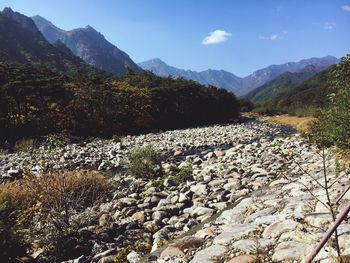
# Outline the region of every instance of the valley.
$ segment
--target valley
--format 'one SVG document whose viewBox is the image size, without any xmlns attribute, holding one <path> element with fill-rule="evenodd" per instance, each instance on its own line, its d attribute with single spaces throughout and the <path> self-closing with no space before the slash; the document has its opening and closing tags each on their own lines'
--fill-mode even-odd
<svg viewBox="0 0 350 263">
<path fill-rule="evenodd" d="M 163 1 L 104 1 L 98 4 L 92 1 L 39 1 L 34 4 L 18 0 L 3 0 L 0 4 L 0 78 L 0 263 L 228 263 L 296 262 L 347 263 L 350 258 L 350 162 L 350 56 L 347 44 L 350 6 L 332 1 L 317 2 L 316 6 L 289 1 L 277 5 L 271 1 L 254 4 L 243 1 L 206 1 L 199 5 L 191 0 Z M 168 65 L 158 56 L 178 67 Z"/>
<path fill-rule="evenodd" d="M 77 230 L 76 235 L 84 234 L 83 243 L 72 247 L 71 254 L 75 254 L 74 249 L 83 246 L 87 250 L 73 262 L 111 262 L 124 251 L 128 251 L 120 261 L 137 262 L 146 256 L 150 262 L 216 262 L 223 259 L 227 262 L 247 262 L 256 256 L 266 261 L 301 260 L 309 253 L 330 223 L 331 219 L 327 209 L 314 196 L 323 199 L 323 192 L 305 170 L 319 180 L 322 176 L 322 160 L 316 147 L 307 143 L 300 135 L 294 133 L 292 129 L 255 120 L 240 124 L 231 124 L 170 131 L 136 136 L 127 136 L 116 142 L 112 140 L 95 140 L 85 143 L 70 144 L 60 147 L 43 146 L 28 153 L 7 154 L 0 162 L 4 181 L 25 176 L 26 171 L 39 175 L 45 171 L 52 169 L 60 171 L 82 169 L 90 169 L 105 173 L 120 170 L 127 152 L 131 149 L 151 145 L 164 156 L 161 166 L 164 174 L 161 178 L 155 177 L 150 180 L 120 173 L 110 179 L 116 186 L 111 199 L 95 205 L 76 215 L 81 220 L 88 217 L 90 223 Z M 331 196 L 333 201 L 350 183 L 342 173 L 339 181 L 332 187 Z M 338 230 L 342 243 L 347 249 L 350 232 L 350 224 L 344 222 Z M 326 259 L 333 250 L 326 248 L 319 254 L 318 259 Z M 176 173 L 187 167 L 191 167 L 186 177 L 180 179 Z M 334 159 L 330 156 L 330 180 L 334 180 Z M 201 227 L 190 235 L 185 234 L 200 223 Z M 348 193 L 341 202 L 340 206 L 350 199 Z M 222 212 L 216 219 L 211 221 L 212 216 Z M 148 257 L 146 251 L 152 252 Z M 40 254 L 34 252 L 39 258 Z"/>
</svg>

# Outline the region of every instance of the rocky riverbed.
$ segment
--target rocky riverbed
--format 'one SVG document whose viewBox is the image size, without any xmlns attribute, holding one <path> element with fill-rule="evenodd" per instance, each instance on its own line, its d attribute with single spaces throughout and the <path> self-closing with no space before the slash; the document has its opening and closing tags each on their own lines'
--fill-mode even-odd
<svg viewBox="0 0 350 263">
<path fill-rule="evenodd" d="M 29 153 L 5 154 L 0 160 L 0 174 L 3 180 L 19 179 L 29 173 L 39 174 L 48 169 L 92 169 L 116 175 L 110 179 L 118 184 L 113 198 L 104 203 L 86 210 L 81 216 L 89 216 L 91 223 L 78 231 L 86 241 L 86 247 L 78 258 L 71 262 L 114 262 L 117 253 L 129 246 L 127 260 L 132 263 L 141 261 L 158 262 L 252 262 L 257 259 L 263 262 L 276 262 L 301 261 L 318 241 L 331 220 L 330 213 L 322 205 L 326 198 L 324 190 L 310 176 L 321 179 L 323 162 L 318 150 L 289 129 L 258 121 L 252 121 L 247 123 L 195 128 L 135 136 L 126 136 L 119 141 L 111 140 L 94 140 L 88 143 L 70 144 L 63 147 L 52 147 L 44 146 Z M 121 160 L 130 149 L 151 144 L 167 157 L 161 166 L 167 176 L 179 168 L 192 167 L 191 178 L 183 182 L 175 182 L 168 176 L 159 180 L 136 179 L 127 174 L 119 173 Z M 345 254 L 350 254 L 350 224 L 345 220 L 339 229 L 341 247 Z M 342 172 L 337 183 L 333 185 L 330 193 L 333 201 L 349 184 L 349 177 Z M 317 258 L 326 262 L 334 251 L 330 248 L 324 248 Z M 145 256 L 131 249 L 142 246 L 149 255 Z M 340 204 L 340 209 L 350 198 L 350 193 L 346 193 Z M 335 177 L 334 166 L 331 161 L 328 169 L 331 177 Z"/>
</svg>

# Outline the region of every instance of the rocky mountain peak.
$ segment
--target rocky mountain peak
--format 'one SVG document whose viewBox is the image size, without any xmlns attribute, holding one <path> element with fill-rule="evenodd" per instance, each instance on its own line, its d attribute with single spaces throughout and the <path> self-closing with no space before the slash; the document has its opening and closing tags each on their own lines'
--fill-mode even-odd
<svg viewBox="0 0 350 263">
<path fill-rule="evenodd" d="M 20 13 L 13 11 L 11 8 L 7 7 L 3 9 L 4 10 L 0 13 L 9 19 L 18 23 L 21 27 L 31 31 L 32 32 L 36 34 L 40 34 L 33 21 L 28 17 Z"/>
<path fill-rule="evenodd" d="M 37 16 L 32 17 L 32 18 L 38 28 L 45 37 L 51 44 L 59 40 L 67 47 L 70 49 L 73 54 L 81 58 L 87 63 L 96 67 L 101 70 L 117 74 L 121 74 L 126 72 L 128 67 L 136 71 L 141 70 L 130 58 L 127 54 L 119 49 L 107 40 L 103 35 L 90 25 L 88 25 L 82 28 L 78 28 L 68 31 L 60 29 L 44 18 Z"/>
</svg>

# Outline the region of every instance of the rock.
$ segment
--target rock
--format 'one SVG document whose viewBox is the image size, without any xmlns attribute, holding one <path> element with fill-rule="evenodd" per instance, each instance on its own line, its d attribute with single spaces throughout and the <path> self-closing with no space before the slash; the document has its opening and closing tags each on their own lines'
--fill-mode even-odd
<svg viewBox="0 0 350 263">
<path fill-rule="evenodd" d="M 293 241 L 286 241 L 279 244 L 278 245 L 275 249 L 275 250 L 271 260 L 279 262 L 282 261 L 288 261 L 299 260 L 304 256 L 305 250 L 305 244 Z"/>
<path fill-rule="evenodd" d="M 219 257 L 223 256 L 226 251 L 226 247 L 221 245 L 212 245 L 210 246 L 197 252 L 194 256 L 190 263 L 213 263 L 217 262 L 215 257 Z"/>
<path fill-rule="evenodd" d="M 186 202 L 190 201 L 190 199 L 186 194 L 182 193 L 179 194 L 178 202 L 181 203 L 188 203 Z"/>
<path fill-rule="evenodd" d="M 163 250 L 160 256 L 161 259 L 164 259 L 170 257 L 181 257 L 181 258 L 185 257 L 185 253 L 177 247 L 170 246 Z"/>
<path fill-rule="evenodd" d="M 110 218 L 109 214 L 105 213 L 104 214 L 103 213 L 99 219 L 99 225 L 101 226 L 105 226 L 110 222 L 111 216 Z"/>
<path fill-rule="evenodd" d="M 271 215 L 277 211 L 277 208 L 275 207 L 271 207 L 261 210 L 258 211 L 248 216 L 244 221 L 244 223 L 251 223 L 255 221 L 255 219 L 259 218 L 264 216 Z"/>
<path fill-rule="evenodd" d="M 206 192 L 206 188 L 208 187 L 204 184 L 197 184 L 192 186 L 191 185 L 190 191 L 194 193 L 197 196 L 201 196 L 205 194 Z"/>
<path fill-rule="evenodd" d="M 228 191 L 231 191 L 239 188 L 241 184 L 240 181 L 241 180 L 236 179 L 238 180 L 230 181 L 223 186 L 224 189 Z"/>
<path fill-rule="evenodd" d="M 154 233 L 160 229 L 160 227 L 152 221 L 150 222 L 145 222 L 144 226 L 143 226 L 148 232 L 153 233 Z"/>
<path fill-rule="evenodd" d="M 269 247 L 275 244 L 276 243 L 272 240 L 268 239 L 258 239 L 254 240 L 250 239 L 242 239 L 235 242 L 231 245 L 232 247 L 233 248 L 246 253 L 254 254 L 261 250 L 264 250 Z"/>
<path fill-rule="evenodd" d="M 177 182 L 172 178 L 166 178 L 164 181 L 163 185 L 166 187 L 172 187 L 177 185 Z"/>
<path fill-rule="evenodd" d="M 203 245 L 204 241 L 204 239 L 199 237 L 188 236 L 180 239 L 173 244 L 171 246 L 179 248 L 183 252 L 192 250 L 197 248 Z"/>
<path fill-rule="evenodd" d="M 282 233 L 289 232 L 294 230 L 298 227 L 301 228 L 302 226 L 301 224 L 292 220 L 283 220 L 285 221 L 281 221 L 273 223 L 264 229 L 263 236 L 265 238 L 275 238 L 273 239 L 279 238 L 279 237 Z"/>
<path fill-rule="evenodd" d="M 210 208 L 204 207 L 198 207 L 196 208 L 190 213 L 192 217 L 199 217 L 204 215 L 208 216 L 212 216 L 215 212 L 215 210 Z"/>
<path fill-rule="evenodd" d="M 287 215 L 279 214 L 275 214 L 273 215 L 268 215 L 259 217 L 254 220 L 254 223 L 258 225 L 269 225 L 277 221 L 281 221 L 286 219 L 289 216 Z"/>
<path fill-rule="evenodd" d="M 222 233 L 215 237 L 213 241 L 213 244 L 222 245 L 226 245 L 232 241 L 233 240 L 241 239 L 243 237 L 255 232 L 259 230 L 259 229 L 256 225 L 244 224 L 234 224 L 230 225 L 224 225 L 222 228 Z"/>
<path fill-rule="evenodd" d="M 135 251 L 131 251 L 127 256 L 127 259 L 129 263 L 137 263 L 139 262 L 141 258 L 139 254 Z"/>
<path fill-rule="evenodd" d="M 200 238 L 204 238 L 203 239 L 215 236 L 214 229 L 213 227 L 207 227 L 209 228 L 205 228 L 200 230 L 195 233 L 195 236 Z"/>
<path fill-rule="evenodd" d="M 228 261 L 227 263 L 252 263 L 256 262 L 256 257 L 251 255 L 242 255 L 235 257 Z"/>
<path fill-rule="evenodd" d="M 217 203 L 213 203 L 208 206 L 211 208 L 213 208 L 217 210 L 224 210 L 227 206 L 227 202 L 219 202 Z"/>
<path fill-rule="evenodd" d="M 140 224 L 143 224 L 145 221 L 145 213 L 143 212 L 135 212 L 132 216 L 132 218 L 136 219 Z"/>
<path fill-rule="evenodd" d="M 346 234 L 339 236 L 339 244 L 340 248 L 344 249 L 349 248 L 350 248 L 350 234 Z"/>
<path fill-rule="evenodd" d="M 103 258 L 106 257 L 107 257 L 116 253 L 117 252 L 117 248 L 113 248 L 108 250 L 107 250 L 101 253 L 97 254 L 93 257 L 93 261 L 98 261 Z M 106 263 L 105 261 L 104 263 Z"/>
<path fill-rule="evenodd" d="M 119 201 L 119 204 L 124 207 L 127 206 L 133 206 L 137 204 L 137 200 L 133 198 L 125 197 L 123 199 L 122 197 Z"/>
<path fill-rule="evenodd" d="M 326 213 L 310 213 L 306 216 L 304 220 L 309 224 L 313 226 L 322 228 L 328 226 L 332 221 L 332 217 L 330 213 L 328 212 Z"/>
<path fill-rule="evenodd" d="M 152 215 L 152 219 L 155 221 L 162 221 L 166 216 L 167 218 L 167 213 L 163 211 L 155 211 Z"/>
<path fill-rule="evenodd" d="M 99 262 L 97 263 L 113 263 L 115 262 L 115 258 L 112 254 L 111 256 L 103 257 L 97 261 Z"/>
<path fill-rule="evenodd" d="M 232 222 L 243 223 L 243 220 L 246 218 L 245 213 L 247 210 L 247 208 L 245 207 L 235 207 L 235 208 L 223 211 L 223 213 L 217 218 L 216 222 L 219 224 L 223 224 L 227 223 L 227 224 Z"/>
</svg>

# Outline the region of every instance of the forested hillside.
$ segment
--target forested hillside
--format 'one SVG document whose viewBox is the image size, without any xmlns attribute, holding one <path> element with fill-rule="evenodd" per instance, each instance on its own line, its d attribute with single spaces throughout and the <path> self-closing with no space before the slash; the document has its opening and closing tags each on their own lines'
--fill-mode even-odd
<svg viewBox="0 0 350 263">
<path fill-rule="evenodd" d="M 331 91 L 329 88 L 330 85 L 331 73 L 334 69 L 334 65 L 328 69 L 316 74 L 312 77 L 301 82 L 296 79 L 297 85 L 287 85 L 287 87 L 281 91 L 279 91 L 272 95 L 268 98 L 264 98 L 264 100 L 259 100 L 263 103 L 257 105 L 257 111 L 264 113 L 288 113 L 294 115 L 301 115 L 303 116 L 314 115 L 327 104 L 328 100 L 327 96 Z M 286 85 L 280 78 L 274 82 Z"/>
<path fill-rule="evenodd" d="M 227 91 L 213 87 L 205 87 L 192 81 L 182 79 L 162 78 L 147 72 L 140 74 L 131 72 L 121 77 L 107 77 L 101 74 L 80 75 L 76 74 L 71 77 L 60 74 L 42 66 L 36 67 L 28 64 L 24 65 L 9 63 L 0 63 L 0 133 L 7 138 L 15 136 L 31 136 L 43 134 L 62 132 L 82 136 L 109 136 L 114 134 L 137 133 L 162 129 L 170 129 L 228 121 L 238 117 L 238 108 L 235 96 Z"/>
<path fill-rule="evenodd" d="M 47 42 L 35 25 L 31 19 L 17 12 L 12 11 L 10 8 L 5 8 L 0 14 L 0 32 L 1 36 L 0 47 L 0 62 L 12 61 L 18 63 L 44 64 L 57 71 L 68 73 L 76 72 L 77 71 L 86 73 L 97 70 L 86 64 L 84 61 L 70 53 Z"/>
</svg>

